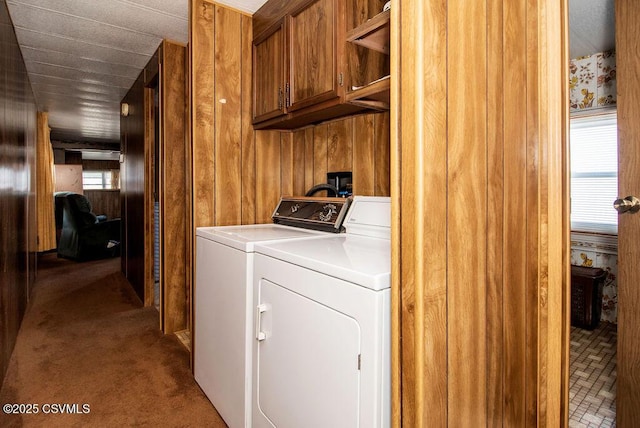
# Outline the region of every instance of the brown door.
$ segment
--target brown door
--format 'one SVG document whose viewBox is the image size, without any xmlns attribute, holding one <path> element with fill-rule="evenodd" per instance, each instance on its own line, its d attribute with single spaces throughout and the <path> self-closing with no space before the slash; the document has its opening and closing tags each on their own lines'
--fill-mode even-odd
<svg viewBox="0 0 640 428">
<path fill-rule="evenodd" d="M 339 35 L 337 21 L 337 0 L 316 0 L 307 5 L 289 17 L 290 40 L 289 47 L 289 79 L 288 110 L 291 111 L 321 102 L 338 96 L 337 68 L 338 48 L 337 39 Z"/>
<path fill-rule="evenodd" d="M 274 27 L 266 31 L 253 41 L 253 67 L 254 99 L 253 120 L 255 124 L 284 114 L 285 100 L 284 51 L 284 35 L 283 20 Z"/>
<path fill-rule="evenodd" d="M 640 246 L 637 241 L 640 236 L 640 213 L 627 212 L 619 215 L 618 238 L 618 334 L 617 373 L 617 425 L 622 428 L 636 426 L 640 420 L 640 338 Z M 639 48 L 640 28 L 637 23 L 640 18 L 640 9 L 636 0 L 616 0 L 616 29 L 618 109 L 619 147 L 619 197 L 640 196 L 640 106 L 640 58 L 637 53 Z"/>
</svg>

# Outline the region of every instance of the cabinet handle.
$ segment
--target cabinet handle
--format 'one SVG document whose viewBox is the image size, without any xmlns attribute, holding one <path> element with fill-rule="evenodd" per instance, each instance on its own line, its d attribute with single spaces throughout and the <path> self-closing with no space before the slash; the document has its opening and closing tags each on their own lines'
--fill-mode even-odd
<svg viewBox="0 0 640 428">
<path fill-rule="evenodd" d="M 291 106 L 290 97 L 290 85 L 287 81 L 286 86 L 286 107 L 290 107 Z"/>
<path fill-rule="evenodd" d="M 279 87 L 278 92 L 278 110 L 282 110 L 283 106 L 283 94 L 282 87 Z"/>
</svg>

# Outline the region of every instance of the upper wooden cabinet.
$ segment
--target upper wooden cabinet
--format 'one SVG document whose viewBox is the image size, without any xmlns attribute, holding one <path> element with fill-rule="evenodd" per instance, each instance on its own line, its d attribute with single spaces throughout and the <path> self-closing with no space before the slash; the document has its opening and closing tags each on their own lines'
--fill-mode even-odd
<svg viewBox="0 0 640 428">
<path fill-rule="evenodd" d="M 254 123 L 262 122 L 285 114 L 285 49 L 284 42 L 285 38 L 284 21 L 280 20 L 253 42 L 253 83 L 254 87 L 253 108 L 253 119 Z"/>
<path fill-rule="evenodd" d="M 353 77 L 362 73 L 364 63 L 361 58 L 346 60 L 353 50 L 346 38 L 349 18 L 359 15 L 363 6 L 382 9 L 380 0 L 269 0 L 253 17 L 254 38 L 253 47 L 253 124 L 256 129 L 292 129 L 365 110 L 371 106 L 347 102 L 346 93 L 347 85 L 361 81 L 361 77 Z M 368 61 L 368 74 L 378 65 Z"/>
<path fill-rule="evenodd" d="M 289 70 L 287 83 L 288 87 L 287 110 L 294 111 L 327 100 L 338 97 L 338 81 L 337 70 L 338 48 L 337 39 L 343 35 L 338 28 L 338 9 L 337 0 L 315 0 L 305 5 L 287 17 L 289 33 L 288 60 Z"/>
</svg>

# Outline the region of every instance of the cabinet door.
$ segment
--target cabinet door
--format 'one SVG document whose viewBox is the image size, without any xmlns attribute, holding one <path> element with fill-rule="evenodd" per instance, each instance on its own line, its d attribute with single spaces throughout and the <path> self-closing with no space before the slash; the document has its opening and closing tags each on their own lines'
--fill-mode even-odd
<svg viewBox="0 0 640 428">
<path fill-rule="evenodd" d="M 314 0 L 289 17 L 289 77 L 288 110 L 292 111 L 327 100 L 338 97 L 337 61 L 339 57 L 338 52 L 338 8 L 336 0 Z"/>
<path fill-rule="evenodd" d="M 284 58 L 285 50 L 283 21 L 267 31 L 254 41 L 253 46 L 253 82 L 254 86 L 253 113 L 253 121 L 256 123 L 285 114 L 284 84 L 285 78 Z"/>
</svg>

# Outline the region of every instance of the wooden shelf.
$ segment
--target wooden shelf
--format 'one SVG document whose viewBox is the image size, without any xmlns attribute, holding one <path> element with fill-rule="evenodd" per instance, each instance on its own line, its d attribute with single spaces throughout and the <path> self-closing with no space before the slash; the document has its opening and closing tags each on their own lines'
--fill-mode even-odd
<svg viewBox="0 0 640 428">
<path fill-rule="evenodd" d="M 348 32 L 347 37 L 347 41 L 388 55 L 390 51 L 389 49 L 390 33 L 390 11 L 388 10 L 375 16 L 359 26 Z"/>
<path fill-rule="evenodd" d="M 376 81 L 347 93 L 346 98 L 347 102 L 372 109 L 384 111 L 389 110 L 390 98 L 390 76 L 386 76 Z"/>
</svg>

